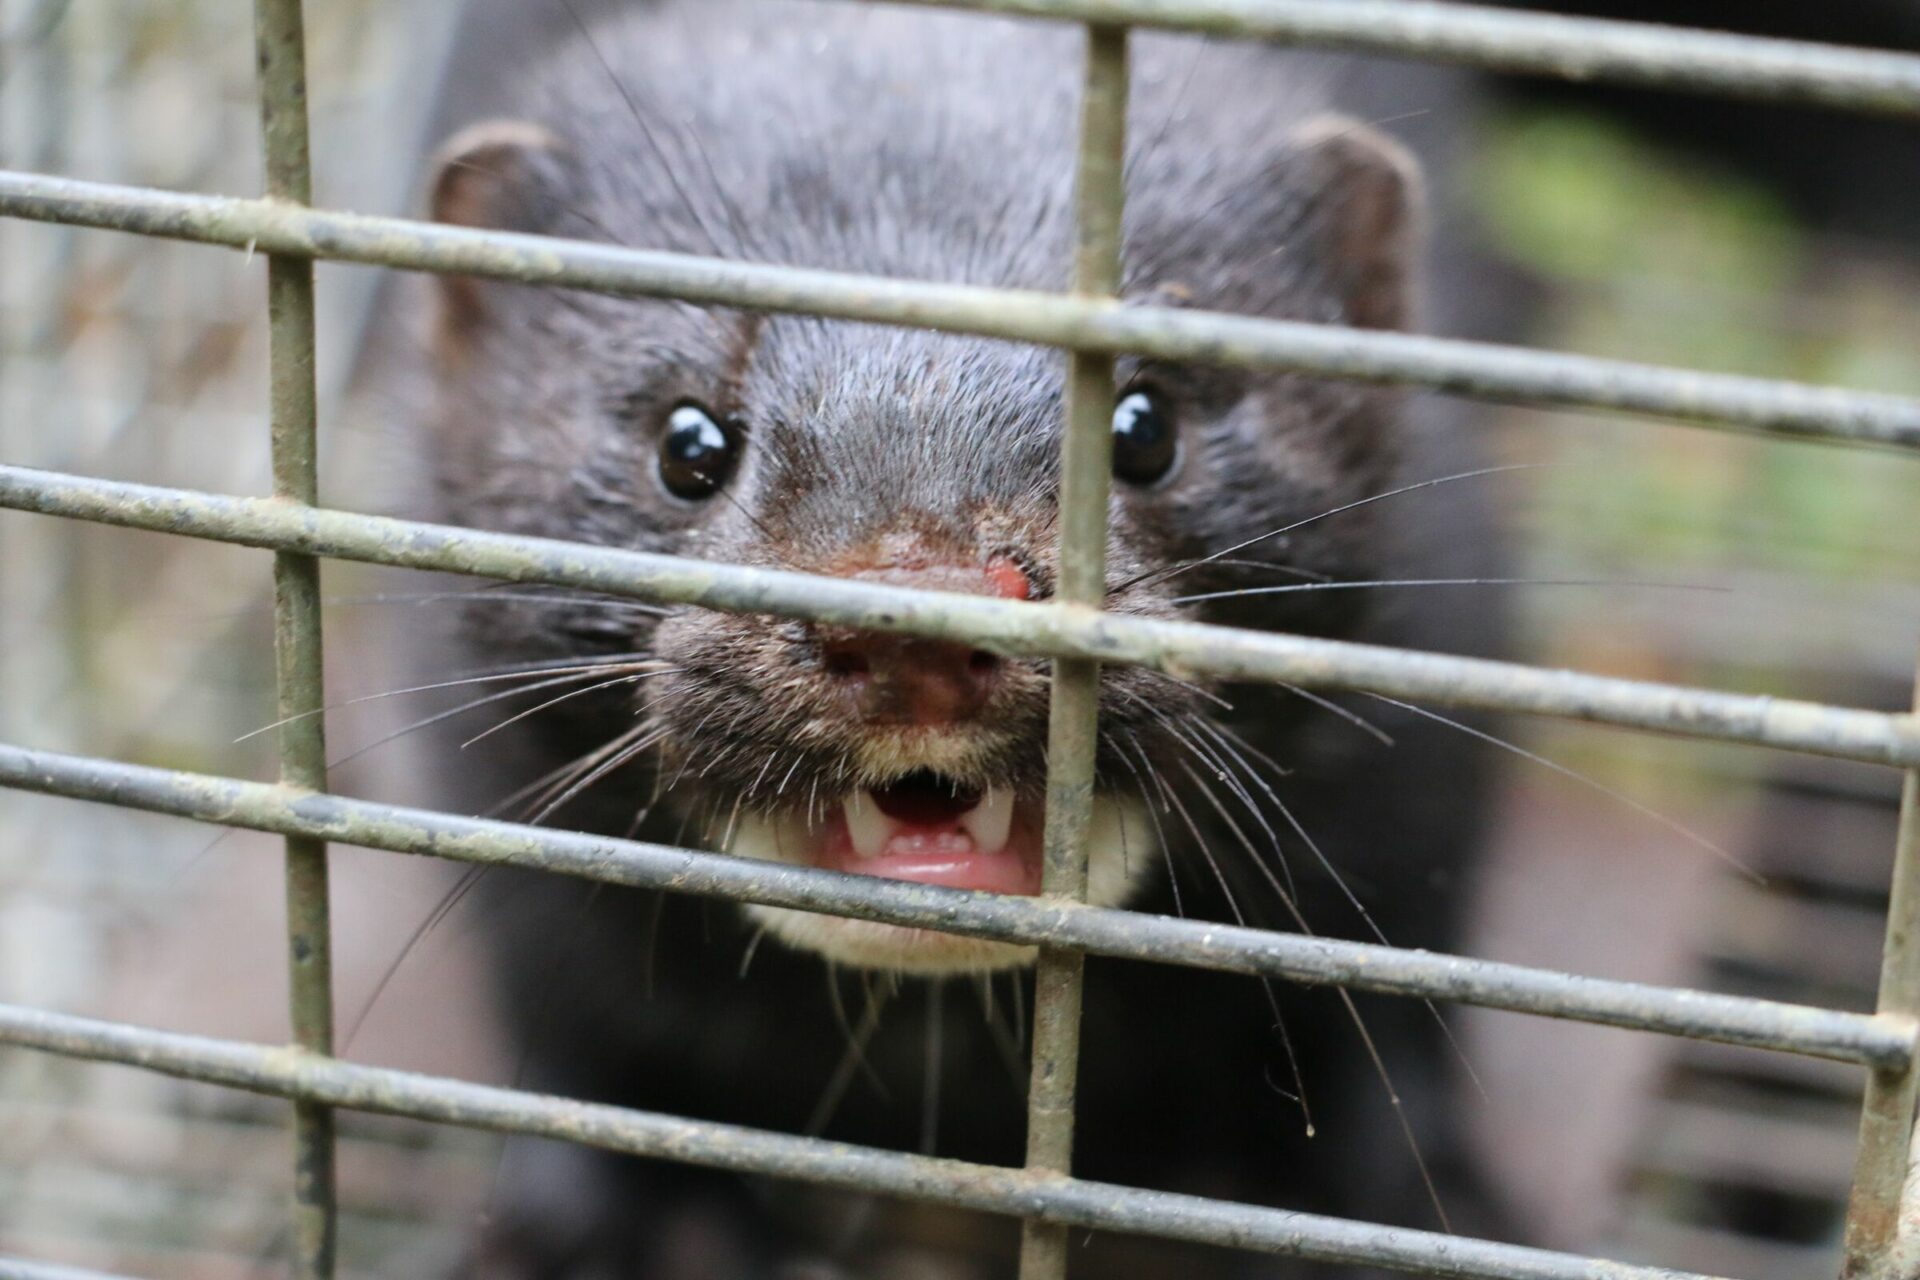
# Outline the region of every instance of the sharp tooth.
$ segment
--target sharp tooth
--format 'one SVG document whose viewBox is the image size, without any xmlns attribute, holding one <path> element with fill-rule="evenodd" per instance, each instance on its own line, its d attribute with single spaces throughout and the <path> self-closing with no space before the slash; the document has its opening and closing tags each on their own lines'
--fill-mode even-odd
<svg viewBox="0 0 1920 1280">
<path fill-rule="evenodd" d="M 851 794 L 843 803 L 848 830 L 856 854 L 863 859 L 876 857 L 883 851 L 895 825 L 892 819 L 880 811 L 863 788 Z"/>
<path fill-rule="evenodd" d="M 960 826 L 972 837 L 976 851 L 983 853 L 997 853 L 1006 846 L 1009 836 L 1014 804 L 1012 789 L 989 789 L 976 806 L 960 818 Z"/>
</svg>

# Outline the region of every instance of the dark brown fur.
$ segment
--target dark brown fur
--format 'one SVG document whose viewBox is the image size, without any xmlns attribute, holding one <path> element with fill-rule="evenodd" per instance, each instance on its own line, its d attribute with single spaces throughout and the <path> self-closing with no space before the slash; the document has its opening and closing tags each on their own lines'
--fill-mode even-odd
<svg viewBox="0 0 1920 1280">
<path fill-rule="evenodd" d="M 935 557 L 964 565 L 1009 556 L 1047 597 L 1056 536 L 1063 356 L 1008 342 L 454 280 L 425 301 L 427 340 L 384 361 L 383 390 L 412 408 L 432 495 L 420 513 L 454 523 L 823 573 Z M 453 144 L 432 194 L 439 217 L 480 225 L 885 275 L 1042 289 L 1066 283 L 1078 40 L 1072 29 L 866 6 L 710 2 L 628 8 L 495 75 L 506 88 L 480 112 L 524 123 L 482 127 Z M 1366 591 L 1304 592 L 1186 606 L 1181 596 L 1290 581 L 1483 573 L 1493 552 L 1471 497 L 1440 491 L 1340 514 L 1189 573 L 1152 573 L 1393 487 L 1473 465 L 1450 422 L 1393 392 L 1268 373 L 1124 361 L 1120 378 L 1177 406 L 1183 458 L 1163 484 L 1115 488 L 1109 577 L 1113 610 L 1452 648 L 1484 647 L 1497 628 L 1494 604 L 1417 592 L 1393 608 Z M 1125 294 L 1164 304 L 1384 328 L 1413 322 L 1423 202 L 1408 160 L 1357 120 L 1443 99 L 1444 81 L 1359 75 L 1320 58 L 1136 36 Z M 1295 928 L 1274 887 L 1287 880 L 1316 930 L 1371 936 L 1290 824 L 1298 819 L 1399 945 L 1447 945 L 1477 832 L 1477 766 L 1462 739 L 1373 703 L 1355 706 L 1398 736 L 1394 750 L 1281 689 L 1199 690 L 1144 670 L 1105 674 L 1101 787 L 1146 794 L 1170 849 L 1137 906 Z M 444 644 L 423 646 L 429 676 L 513 662 L 646 652 L 667 670 L 533 715 L 472 753 L 440 755 L 436 799 L 480 810 L 637 725 L 655 744 L 569 801 L 551 821 L 618 834 L 716 839 L 731 809 L 800 805 L 853 784 L 867 727 L 835 698 L 808 625 L 560 596 L 534 604 L 480 597 Z M 791 1131 L 801 1129 L 848 1052 L 829 984 L 860 1014 L 876 990 L 769 942 L 737 977 L 750 936 L 729 910 L 501 874 L 484 893 L 505 1008 L 540 1088 Z M 1077 1170 L 1097 1178 L 1432 1226 L 1422 1180 L 1346 1013 L 1330 993 L 1279 993 L 1320 1137 L 1308 1142 L 1273 1008 L 1250 981 L 1093 962 Z M 863 1221 L 849 1200 L 554 1148 L 519 1151 L 474 1273 L 516 1276 L 894 1274 L 1006 1274 L 1006 1226 L 930 1227 L 913 1213 Z M 824 1128 L 828 1136 L 906 1149 L 922 1144 L 927 1027 L 939 1026 L 942 1092 L 932 1106 L 938 1154 L 1017 1163 L 1022 1122 L 1017 1070 L 964 982 L 938 1001 L 915 981 L 890 998 L 865 1054 L 888 1094 L 858 1082 Z M 1411 1002 L 1363 1004 L 1446 1204 L 1466 1229 L 1493 1229 L 1452 1117 L 1452 1067 L 1429 1013 Z M 1045 663 L 1009 663 L 966 767 L 970 780 L 1036 794 L 1044 774 Z M 722 497 L 694 504 L 667 495 L 653 474 L 660 421 L 683 398 L 746 423 L 745 459 Z M 1087 1254 L 1088 1274 L 1266 1274 L 1270 1263 L 1112 1241 Z"/>
</svg>

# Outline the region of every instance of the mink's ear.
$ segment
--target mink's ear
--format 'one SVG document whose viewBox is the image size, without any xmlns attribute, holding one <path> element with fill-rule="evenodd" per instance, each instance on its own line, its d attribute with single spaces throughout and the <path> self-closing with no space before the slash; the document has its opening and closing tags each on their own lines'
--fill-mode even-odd
<svg viewBox="0 0 1920 1280">
<path fill-rule="evenodd" d="M 1417 309 L 1417 266 L 1423 229 L 1423 186 L 1417 162 L 1403 146 L 1373 127 L 1345 116 L 1325 115 L 1306 121 L 1289 139 L 1292 163 L 1300 165 L 1306 180 L 1301 189 L 1312 192 L 1311 224 L 1325 254 L 1330 279 L 1351 325 L 1372 328 L 1405 328 L 1414 323 Z"/>
<path fill-rule="evenodd" d="M 536 124 L 513 120 L 492 120 L 469 126 L 453 136 L 435 155 L 429 197 L 429 212 L 433 221 L 474 228 L 538 233 L 555 232 L 568 205 L 573 175 L 571 155 L 555 135 Z M 446 275 L 439 278 L 440 315 L 437 322 L 443 337 L 456 341 L 470 334 L 486 317 L 492 283 L 475 277 Z"/>
</svg>

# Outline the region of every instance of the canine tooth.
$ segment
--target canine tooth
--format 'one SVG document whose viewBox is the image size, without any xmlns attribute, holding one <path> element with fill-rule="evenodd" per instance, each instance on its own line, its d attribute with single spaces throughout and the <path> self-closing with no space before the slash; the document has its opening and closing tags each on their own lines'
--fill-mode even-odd
<svg viewBox="0 0 1920 1280">
<path fill-rule="evenodd" d="M 863 859 L 876 857 L 882 852 L 893 830 L 894 822 L 878 809 L 865 789 L 853 792 L 843 804 L 849 834 L 856 854 Z"/>
<path fill-rule="evenodd" d="M 787 861 L 781 827 L 778 821 L 754 812 L 746 812 L 724 833 L 724 851 L 734 855 L 773 861 Z"/>
<path fill-rule="evenodd" d="M 984 853 L 997 853 L 1006 846 L 1009 836 L 1014 804 L 1012 789 L 989 789 L 976 806 L 960 818 L 960 826 L 972 837 L 976 851 Z"/>
</svg>

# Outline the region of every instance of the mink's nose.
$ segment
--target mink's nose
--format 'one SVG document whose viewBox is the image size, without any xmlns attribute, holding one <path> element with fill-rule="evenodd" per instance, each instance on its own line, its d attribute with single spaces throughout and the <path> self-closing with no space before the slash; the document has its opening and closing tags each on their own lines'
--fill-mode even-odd
<svg viewBox="0 0 1920 1280">
<path fill-rule="evenodd" d="M 938 725 L 977 719 L 990 701 L 1002 677 L 1002 662 L 996 654 L 961 643 L 822 625 L 817 630 L 823 672 L 861 718 L 875 724 Z M 984 569 L 947 565 L 888 566 L 863 568 L 847 575 L 861 580 L 899 586 L 1026 599 L 1031 589 L 1025 573 L 1005 557 L 995 557 Z"/>
<path fill-rule="evenodd" d="M 989 701 L 1000 674 L 1000 659 L 991 653 L 956 643 L 885 634 L 822 628 L 822 664 L 827 675 L 854 704 L 862 718 L 871 722 L 920 725 L 946 724 L 976 718 Z"/>
</svg>

